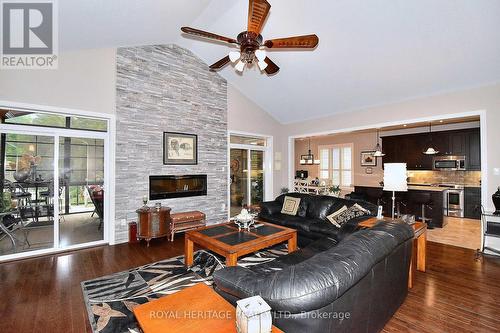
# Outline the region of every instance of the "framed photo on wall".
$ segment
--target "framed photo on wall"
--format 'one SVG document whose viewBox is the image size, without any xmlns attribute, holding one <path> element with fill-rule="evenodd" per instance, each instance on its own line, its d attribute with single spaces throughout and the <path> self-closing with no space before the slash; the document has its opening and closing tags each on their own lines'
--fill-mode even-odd
<svg viewBox="0 0 500 333">
<path fill-rule="evenodd" d="M 374 155 L 375 151 L 364 151 L 362 152 L 361 153 L 361 166 L 372 167 L 377 166 L 377 160 L 375 156 Z"/>
<path fill-rule="evenodd" d="M 163 164 L 168 165 L 196 165 L 198 161 L 197 135 L 193 134 L 170 132 L 163 132 Z"/>
</svg>

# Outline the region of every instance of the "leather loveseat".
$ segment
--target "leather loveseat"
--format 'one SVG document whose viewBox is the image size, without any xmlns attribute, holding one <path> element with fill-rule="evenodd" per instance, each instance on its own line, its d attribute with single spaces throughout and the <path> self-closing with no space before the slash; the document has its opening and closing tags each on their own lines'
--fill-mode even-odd
<svg viewBox="0 0 500 333">
<path fill-rule="evenodd" d="M 329 196 L 319 196 L 300 193 L 288 193 L 279 196 L 273 201 L 265 202 L 261 203 L 261 211 L 258 218 L 271 223 L 276 224 L 295 229 L 297 230 L 299 247 L 303 247 L 312 242 L 326 236 L 339 240 L 356 229 L 358 223 L 370 217 L 376 216 L 378 206 L 361 200 L 350 200 Z M 326 217 L 344 206 L 351 207 L 356 203 L 370 211 L 370 214 L 353 219 L 340 229 L 331 224 Z M 296 216 L 292 216 L 281 213 L 282 208 L 285 196 L 289 196 L 301 199 Z"/>
<path fill-rule="evenodd" d="M 371 229 L 360 230 L 346 236 L 339 241 L 333 237 L 324 236 L 299 250 L 268 263 L 247 268 L 237 266 L 224 268 L 214 273 L 214 289 L 234 305 L 238 299 L 259 295 L 271 306 L 273 313 L 273 323 L 287 333 L 366 332 L 379 332 L 403 302 L 407 294 L 407 285 L 413 238 L 413 229 L 404 223 L 390 222 L 380 222 Z"/>
</svg>

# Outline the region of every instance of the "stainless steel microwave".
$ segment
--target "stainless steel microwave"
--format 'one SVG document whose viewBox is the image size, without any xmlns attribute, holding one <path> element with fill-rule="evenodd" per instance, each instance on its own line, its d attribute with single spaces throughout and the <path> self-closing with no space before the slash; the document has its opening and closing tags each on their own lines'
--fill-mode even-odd
<svg viewBox="0 0 500 333">
<path fill-rule="evenodd" d="M 464 156 L 435 156 L 433 159 L 433 169 L 436 170 L 447 170 L 451 171 L 460 170 L 466 170 L 466 157 Z"/>
</svg>

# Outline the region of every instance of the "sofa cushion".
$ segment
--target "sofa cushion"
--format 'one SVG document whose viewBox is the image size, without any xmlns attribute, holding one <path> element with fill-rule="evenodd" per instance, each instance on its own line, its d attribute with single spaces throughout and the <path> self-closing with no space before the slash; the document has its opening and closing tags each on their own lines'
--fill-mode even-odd
<svg viewBox="0 0 500 333">
<path fill-rule="evenodd" d="M 327 196 L 317 196 L 310 199 L 307 208 L 307 217 L 312 218 L 317 218 L 325 220 L 331 209 L 334 204 L 334 202 L 338 200 L 338 198 Z"/>
<path fill-rule="evenodd" d="M 290 196 L 286 196 L 284 199 L 283 205 L 281 211 L 282 214 L 290 215 L 292 216 L 296 216 L 299 208 L 299 206 L 301 199 L 299 198 L 295 198 Z"/>
</svg>

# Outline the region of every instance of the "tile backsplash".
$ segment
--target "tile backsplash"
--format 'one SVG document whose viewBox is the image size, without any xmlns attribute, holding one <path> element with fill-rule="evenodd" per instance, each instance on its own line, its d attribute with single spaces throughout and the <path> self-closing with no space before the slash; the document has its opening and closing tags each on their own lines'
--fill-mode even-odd
<svg viewBox="0 0 500 333">
<path fill-rule="evenodd" d="M 481 181 L 481 171 L 409 171 L 408 174 L 410 183 L 423 184 L 445 183 L 464 184 L 475 185 L 479 185 Z"/>
</svg>

